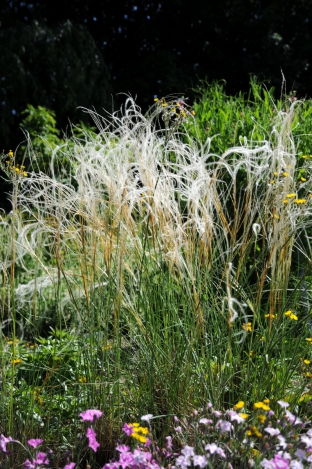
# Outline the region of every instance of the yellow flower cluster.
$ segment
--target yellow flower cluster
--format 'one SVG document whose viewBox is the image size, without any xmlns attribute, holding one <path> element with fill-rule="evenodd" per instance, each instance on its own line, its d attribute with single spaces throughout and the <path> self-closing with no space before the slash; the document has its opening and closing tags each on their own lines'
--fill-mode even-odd
<svg viewBox="0 0 312 469">
<path fill-rule="evenodd" d="M 150 432 L 149 431 L 147 427 L 143 427 L 138 424 L 140 423 L 131 423 L 127 425 L 134 427 L 133 428 L 133 432 L 131 435 L 131 437 L 137 440 L 142 443 L 146 443 L 147 439 L 146 435 Z"/>
<path fill-rule="evenodd" d="M 245 322 L 242 326 L 242 327 L 246 332 L 250 331 L 250 332 L 252 331 L 252 327 L 250 322 L 246 323 Z"/>
<path fill-rule="evenodd" d="M 269 403 L 270 402 L 269 399 L 265 399 L 265 400 L 254 403 L 254 409 L 256 410 L 261 409 L 265 411 L 269 411 L 270 410 Z"/>
<path fill-rule="evenodd" d="M 264 315 L 266 319 L 267 318 L 273 319 L 277 317 L 277 315 L 275 314 L 266 314 Z"/>
<path fill-rule="evenodd" d="M 27 172 L 25 172 L 25 166 L 17 164 L 15 165 L 13 160 L 14 158 L 14 154 L 12 150 L 9 150 L 9 151 L 8 155 L 10 159 L 5 161 L 8 168 L 13 174 L 26 177 L 28 176 Z"/>
<path fill-rule="evenodd" d="M 250 426 L 246 433 L 247 433 L 247 436 L 251 436 L 262 437 L 261 431 L 260 433 L 256 426 Z"/>
<path fill-rule="evenodd" d="M 186 103 L 185 102 L 183 97 L 177 100 L 167 102 L 165 97 L 160 99 L 156 98 L 154 100 L 164 111 L 164 120 L 172 118 L 182 118 L 182 120 L 190 116 L 195 117 L 195 111 L 189 111 Z"/>
<path fill-rule="evenodd" d="M 298 317 L 290 310 L 284 313 L 284 314 L 292 320 L 293 320 L 297 321 L 298 319 Z"/>
</svg>

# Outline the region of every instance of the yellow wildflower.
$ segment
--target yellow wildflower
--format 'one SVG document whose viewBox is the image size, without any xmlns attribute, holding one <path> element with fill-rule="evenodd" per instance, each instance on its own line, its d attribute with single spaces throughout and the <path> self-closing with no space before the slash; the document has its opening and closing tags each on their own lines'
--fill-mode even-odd
<svg viewBox="0 0 312 469">
<path fill-rule="evenodd" d="M 286 197 L 288 198 L 292 198 L 297 196 L 296 195 L 295 193 L 290 193 L 289 194 L 288 193 Z"/>
<path fill-rule="evenodd" d="M 16 360 L 12 360 L 11 363 L 12 364 L 18 364 L 22 362 L 22 360 L 20 359 L 14 359 Z"/>
<path fill-rule="evenodd" d="M 289 177 L 290 176 L 289 173 L 285 172 L 282 173 L 284 177 Z"/>
<path fill-rule="evenodd" d="M 243 408 L 245 404 L 244 401 L 240 401 L 235 405 L 233 406 L 234 410 L 239 410 Z"/>
<path fill-rule="evenodd" d="M 266 416 L 265 414 L 260 414 L 258 415 L 258 419 L 262 425 L 263 423 L 264 425 L 264 421 L 265 422 L 267 417 Z"/>
<path fill-rule="evenodd" d="M 263 403 L 269 405 L 270 401 L 269 399 L 265 399 L 264 398 Z"/>
<path fill-rule="evenodd" d="M 259 431 L 256 426 L 250 426 L 248 432 L 247 430 L 247 435 L 250 436 L 254 436 L 261 437 L 262 435 Z"/>
<path fill-rule="evenodd" d="M 254 409 L 261 409 L 265 411 L 269 411 L 270 409 L 270 407 L 266 404 L 263 402 L 258 402 L 254 403 Z"/>
<path fill-rule="evenodd" d="M 298 320 L 298 317 L 290 310 L 284 313 L 284 314 L 292 320 Z"/>
<path fill-rule="evenodd" d="M 257 402 L 255 403 L 254 404 L 254 409 L 258 409 L 262 408 L 263 404 L 263 402 Z"/>
<path fill-rule="evenodd" d="M 245 413 L 240 413 L 239 416 L 245 419 L 249 418 L 249 415 Z"/>
<path fill-rule="evenodd" d="M 311 363 L 310 360 L 304 360 L 303 362 L 307 365 L 309 365 Z"/>
<path fill-rule="evenodd" d="M 293 201 L 297 204 L 305 204 L 306 203 L 306 199 L 296 199 Z"/>
<path fill-rule="evenodd" d="M 147 439 L 146 437 L 134 432 L 134 433 L 131 434 L 131 437 L 137 440 L 142 443 L 146 443 Z"/>
<path fill-rule="evenodd" d="M 147 427 L 141 427 L 138 423 L 134 423 L 129 425 L 133 426 L 133 432 L 130 436 L 135 439 L 142 443 L 146 443 L 147 439 L 146 435 L 150 432 L 149 431 Z"/>
<path fill-rule="evenodd" d="M 254 457 L 258 457 L 262 455 L 262 453 L 258 450 L 254 448 L 251 449 L 251 450 Z"/>
<path fill-rule="evenodd" d="M 306 338 L 306 340 L 310 343 L 312 343 L 312 338 Z"/>
<path fill-rule="evenodd" d="M 302 155 L 302 158 L 306 159 L 307 157 L 307 155 Z"/>
<path fill-rule="evenodd" d="M 301 181 L 304 182 L 306 181 L 306 178 L 302 177 L 301 176 Z"/>
<path fill-rule="evenodd" d="M 252 331 L 251 323 L 249 322 L 246 324 L 245 322 L 242 326 L 242 327 L 246 332 L 251 331 Z"/>
<path fill-rule="evenodd" d="M 11 158 L 14 156 L 14 155 L 12 150 L 9 150 L 9 153 L 8 153 Z"/>
<path fill-rule="evenodd" d="M 286 199 L 283 200 L 284 204 L 288 204 L 289 201 Z"/>
</svg>

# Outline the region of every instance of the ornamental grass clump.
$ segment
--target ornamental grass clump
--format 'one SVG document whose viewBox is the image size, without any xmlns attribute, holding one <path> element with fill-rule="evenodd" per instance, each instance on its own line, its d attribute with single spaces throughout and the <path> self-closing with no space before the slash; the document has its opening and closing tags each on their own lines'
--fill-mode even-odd
<svg viewBox="0 0 312 469">
<path fill-rule="evenodd" d="M 27 170 L 27 177 L 18 176 L 4 162 L 9 158 L 3 154 L 3 167 L 9 178 L 14 174 L 12 213 L 0 220 L 3 242 L 0 246 L 3 279 L 2 309 L 8 330 L 7 337 L 15 343 L 21 329 L 29 343 L 47 339 L 47 346 L 24 352 L 23 344 L 11 347 L 3 339 L 3 381 L 8 392 L 1 395 L 2 415 L 9 415 L 10 428 L 30 427 L 29 419 L 58 436 L 63 413 L 46 422 L 54 397 L 61 400 L 66 421 L 76 421 L 67 403 L 71 398 L 77 408 L 108 406 L 102 409 L 110 423 L 107 427 L 111 436 L 115 424 L 149 410 L 156 416 L 180 413 L 209 401 L 217 408 L 231 408 L 241 395 L 246 402 L 257 402 L 263 394 L 299 402 L 302 395 L 310 395 L 310 370 L 303 360 L 312 361 L 309 325 L 309 278 L 312 195 L 310 158 L 299 157 L 291 129 L 301 102 L 295 101 L 273 113 L 261 139 L 253 140 L 251 135 L 243 136 L 236 145 L 219 154 L 211 152 L 211 136 L 204 141 L 192 137 L 187 127 L 189 121 L 195 123 L 200 116 L 194 116 L 185 99 L 170 97 L 156 102 L 145 116 L 132 98 L 127 99 L 123 110 L 106 117 L 90 112 L 98 128 L 98 135 L 87 133 L 68 147 L 64 144 L 52 151 L 49 172 Z M 30 413 L 25 402 L 35 393 L 44 396 L 42 408 L 37 400 Z M 66 153 L 67 177 L 60 180 L 59 154 Z M 61 336 L 57 341 L 47 324 Z M 40 363 L 40 374 L 33 363 Z"/>
<path fill-rule="evenodd" d="M 306 234 L 311 224 L 311 200 L 312 190 L 310 178 L 299 178 L 296 150 L 291 135 L 291 124 L 298 102 L 292 103 L 287 112 L 279 112 L 275 118 L 270 140 L 260 142 L 252 149 L 246 138 L 241 146 L 230 148 L 219 156 L 209 154 L 209 141 L 204 145 L 194 140 L 189 144 L 182 143 L 179 131 L 157 130 L 154 122 L 164 110 L 168 113 L 166 100 L 151 113 L 152 118 L 143 115 L 132 99 L 128 98 L 123 115 L 114 114 L 109 122 L 91 112 L 100 130 L 99 136 L 82 143 L 78 142 L 70 155 L 72 184 L 62 184 L 55 179 L 54 158 L 52 153 L 50 176 L 39 172 L 19 181 L 18 209 L 30 219 L 27 225 L 18 229 L 17 247 L 24 252 L 33 253 L 39 238 L 45 249 L 55 256 L 58 267 L 52 268 L 41 259 L 42 267 L 52 279 L 60 268 L 70 290 L 68 298 L 84 295 L 88 311 L 91 292 L 98 288 L 97 278 L 114 279 L 118 288 L 120 305 L 133 309 L 133 300 L 125 291 L 126 276 L 130 276 L 135 283 L 139 282 L 143 255 L 148 257 L 149 264 L 165 263 L 176 282 L 188 276 L 189 292 L 193 301 L 192 313 L 196 319 L 199 334 L 204 334 L 204 310 L 201 298 L 203 290 L 200 280 L 204 271 L 209 273 L 214 290 L 213 308 L 227 316 L 230 328 L 239 313 L 241 321 L 253 314 L 253 322 L 262 322 L 261 311 L 265 308 L 269 314 L 268 329 L 272 328 L 272 315 L 287 303 L 289 296 L 288 288 L 294 248 L 306 256 Z M 77 268 L 69 269 L 68 259 L 77 257 Z M 307 177 L 310 170 L 308 163 L 304 169 Z M 80 322 L 85 318 L 77 311 Z M 167 114 L 163 114 L 168 126 Z"/>
</svg>

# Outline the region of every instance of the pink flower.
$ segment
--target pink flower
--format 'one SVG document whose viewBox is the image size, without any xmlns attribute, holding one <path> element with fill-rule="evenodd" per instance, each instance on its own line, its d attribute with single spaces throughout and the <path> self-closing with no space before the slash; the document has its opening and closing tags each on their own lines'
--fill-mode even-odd
<svg viewBox="0 0 312 469">
<path fill-rule="evenodd" d="M 116 448 L 117 451 L 121 453 L 126 453 L 130 451 L 130 447 L 126 445 L 122 444 L 123 445 L 118 445 Z"/>
<path fill-rule="evenodd" d="M 205 425 L 211 424 L 214 422 L 210 419 L 204 418 L 201 418 L 199 421 L 199 423 L 201 423 Z"/>
<path fill-rule="evenodd" d="M 133 427 L 132 425 L 127 425 L 129 424 L 125 423 L 122 430 L 124 431 L 124 432 L 127 436 L 131 436 L 134 432 Z"/>
<path fill-rule="evenodd" d="M 37 467 L 41 467 L 44 463 L 44 465 L 48 465 L 49 463 L 49 461 L 47 457 L 47 454 L 42 452 L 38 452 L 37 457 L 37 459 L 35 459 L 31 462 L 28 458 L 24 463 L 24 469 L 36 469 Z"/>
<path fill-rule="evenodd" d="M 31 463 L 28 458 L 24 463 L 24 469 L 34 469 L 36 468 L 35 464 Z"/>
<path fill-rule="evenodd" d="M 6 447 L 6 446 L 9 442 L 13 441 L 12 437 L 9 436 L 7 439 L 3 434 L 1 434 L 0 439 L 0 447 L 2 450 L 2 451 L 6 453 L 7 452 Z"/>
<path fill-rule="evenodd" d="M 289 461 L 281 456 L 280 454 L 276 454 L 273 459 L 269 460 L 268 461 L 265 457 L 263 460 L 260 464 L 264 469 L 289 469 Z"/>
<path fill-rule="evenodd" d="M 98 419 L 102 416 L 102 412 L 100 410 L 90 409 L 79 414 L 83 421 L 88 421 L 93 422 L 95 417 L 97 419 Z"/>
<path fill-rule="evenodd" d="M 153 416 L 153 414 L 145 414 L 147 415 L 143 415 L 141 418 L 142 421 L 146 421 L 149 422 L 149 421 Z"/>
<path fill-rule="evenodd" d="M 74 469 L 76 465 L 76 463 L 72 462 L 70 463 L 65 466 L 64 465 L 64 469 Z"/>
<path fill-rule="evenodd" d="M 166 439 L 167 443 L 166 444 L 166 448 L 170 450 L 170 448 L 171 450 L 173 446 L 172 443 L 172 438 L 171 436 L 167 436 Z"/>
<path fill-rule="evenodd" d="M 233 428 L 233 426 L 230 422 L 223 420 L 219 420 L 216 425 L 216 429 L 217 427 L 220 431 L 220 433 L 230 432 Z"/>
<path fill-rule="evenodd" d="M 227 412 L 230 417 L 231 422 L 232 421 L 236 421 L 239 424 L 244 422 L 245 420 L 244 418 L 240 416 L 237 412 L 231 410 Z"/>
<path fill-rule="evenodd" d="M 118 464 L 123 469 L 129 468 L 132 464 L 133 466 L 133 458 L 132 453 L 128 452 L 123 452 L 125 453 L 121 453 Z"/>
<path fill-rule="evenodd" d="M 190 466 L 191 466 L 191 462 L 189 458 L 181 455 L 176 460 L 176 465 L 182 469 L 187 469 L 189 465 Z"/>
<path fill-rule="evenodd" d="M 218 447 L 215 443 L 211 443 L 206 445 L 205 448 L 206 451 L 209 451 L 210 454 L 217 454 L 221 456 L 222 458 L 226 458 L 226 454 L 224 452 L 222 448 Z"/>
<path fill-rule="evenodd" d="M 96 438 L 96 434 L 92 428 L 88 428 L 86 434 L 86 435 L 89 440 L 89 447 L 93 449 L 93 450 L 95 453 L 100 445 L 97 441 Z"/>
<path fill-rule="evenodd" d="M 35 448 L 43 443 L 44 440 L 42 439 L 30 439 L 29 441 L 28 439 L 28 444 L 33 447 Z"/>
<path fill-rule="evenodd" d="M 183 449 L 182 448 L 181 452 L 183 455 L 184 456 L 188 458 L 192 456 L 194 456 L 194 451 L 193 447 L 186 445 L 185 445 Z"/>
<path fill-rule="evenodd" d="M 144 465 L 147 461 L 147 454 L 149 453 L 146 453 L 138 449 L 137 449 L 133 451 L 133 464 L 137 465 L 142 464 Z"/>
<path fill-rule="evenodd" d="M 144 443 L 144 447 L 149 447 L 151 444 L 152 443 L 150 439 L 148 438 L 146 438 L 146 442 Z"/>
<path fill-rule="evenodd" d="M 193 462 L 194 466 L 199 466 L 200 468 L 204 468 L 207 464 L 207 460 L 204 456 L 200 455 L 195 455 L 193 459 Z"/>
<path fill-rule="evenodd" d="M 44 464 L 47 465 L 49 464 L 49 460 L 47 458 L 47 454 L 42 452 L 38 452 L 37 457 L 37 459 L 33 461 L 37 464 L 40 465 Z"/>
</svg>

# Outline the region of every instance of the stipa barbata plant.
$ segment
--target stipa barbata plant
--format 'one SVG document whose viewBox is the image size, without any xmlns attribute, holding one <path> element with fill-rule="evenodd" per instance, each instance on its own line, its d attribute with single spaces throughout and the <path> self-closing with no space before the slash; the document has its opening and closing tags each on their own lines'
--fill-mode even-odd
<svg viewBox="0 0 312 469">
<path fill-rule="evenodd" d="M 99 129 L 99 134 L 82 141 L 76 140 L 74 150 L 67 154 L 71 164 L 72 184 L 63 184 L 56 179 L 54 166 L 57 149 L 51 155 L 51 174 L 29 173 L 27 178 L 19 179 L 18 208 L 28 221 L 18 228 L 17 244 L 23 252 L 34 254 L 39 237 L 44 251 L 55 258 L 59 279 L 64 278 L 69 300 L 85 295 L 87 311 L 91 305 L 94 286 L 109 281 L 114 288 L 113 308 L 124 306 L 136 314 L 134 301 L 126 284 L 130 278 L 135 286 L 139 285 L 143 270 L 166 265 L 173 277 L 184 286 L 187 278 L 189 295 L 193 298 L 194 312 L 199 328 L 204 328 L 204 316 L 201 297 L 203 292 L 203 272 L 209 272 L 211 300 L 214 306 L 231 324 L 236 316 L 229 305 L 237 301 L 240 318 L 244 310 L 259 321 L 261 309 L 265 307 L 269 312 L 270 328 L 276 312 L 286 305 L 294 245 L 305 252 L 303 240 L 311 223 L 310 195 L 312 191 L 310 179 L 301 175 L 290 127 L 298 102 L 292 103 L 288 111 L 278 113 L 272 125 L 271 139 L 259 143 L 255 146 L 245 138 L 241 145 L 230 149 L 220 156 L 209 154 L 209 140 L 204 144 L 194 139 L 191 144 L 183 143 L 178 128 L 173 132 L 157 127 L 155 123 L 163 111 L 160 106 L 144 117 L 132 98 L 127 98 L 124 113 L 114 113 L 109 120 L 90 112 Z M 56 273 L 42 257 L 39 261 L 48 276 Z M 309 171 L 309 162 L 305 161 L 306 177 Z"/>
</svg>

